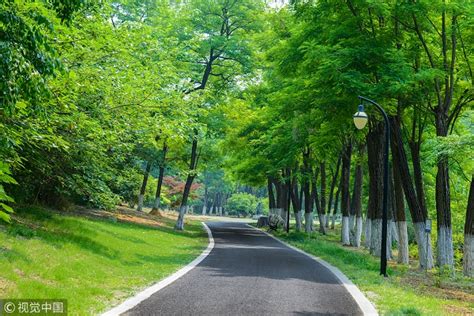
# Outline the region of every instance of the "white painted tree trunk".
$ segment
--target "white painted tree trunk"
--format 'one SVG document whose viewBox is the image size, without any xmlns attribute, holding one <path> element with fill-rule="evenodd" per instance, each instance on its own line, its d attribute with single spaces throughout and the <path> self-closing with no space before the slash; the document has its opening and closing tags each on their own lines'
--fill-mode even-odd
<svg viewBox="0 0 474 316">
<path fill-rule="evenodd" d="M 464 250 L 463 263 L 463 269 L 464 275 L 471 277 L 474 277 L 474 235 L 470 234 L 465 234 L 464 237 L 464 245 L 463 252 Z"/>
<path fill-rule="evenodd" d="M 144 195 L 139 195 L 138 198 L 138 202 L 137 211 L 142 211 L 143 209 Z"/>
<path fill-rule="evenodd" d="M 326 234 L 325 226 L 326 220 L 326 215 L 322 214 L 319 214 L 319 223 L 320 225 L 319 232 L 323 234 Z"/>
<path fill-rule="evenodd" d="M 222 216 L 222 207 L 220 207 L 222 206 L 218 207 L 219 216 Z"/>
<path fill-rule="evenodd" d="M 329 212 L 325 217 L 325 227 L 328 228 L 329 228 L 330 219 Z"/>
<path fill-rule="evenodd" d="M 280 209 L 280 215 L 283 220 L 283 229 L 286 230 L 287 226 L 287 213 L 284 209 Z"/>
<path fill-rule="evenodd" d="M 354 246 L 356 247 L 360 247 L 361 243 L 361 239 L 363 227 L 363 221 L 362 217 L 356 217 L 355 231 L 355 235 L 354 238 L 355 238 L 354 242 Z"/>
<path fill-rule="evenodd" d="M 313 229 L 313 220 L 312 213 L 306 213 L 304 214 L 305 220 L 305 232 L 307 233 L 311 233 Z"/>
<path fill-rule="evenodd" d="M 406 221 L 400 221 L 395 223 L 397 227 L 398 233 L 398 257 L 397 259 L 398 263 L 404 264 L 408 264 L 409 262 L 408 238 L 407 225 Z"/>
<path fill-rule="evenodd" d="M 429 234 L 425 232 L 425 222 L 414 223 L 415 236 L 418 248 L 419 259 L 420 263 L 420 268 L 425 269 L 432 269 L 434 265 L 433 262 L 433 256 L 432 252 L 431 239 L 429 238 Z"/>
<path fill-rule="evenodd" d="M 206 215 L 207 211 L 207 206 L 205 205 L 203 205 L 202 211 L 202 215 Z"/>
<path fill-rule="evenodd" d="M 159 197 L 155 198 L 155 199 L 153 208 L 155 209 L 159 209 L 160 207 L 160 203 L 161 205 L 160 201 L 160 197 Z"/>
<path fill-rule="evenodd" d="M 354 215 L 350 215 L 349 218 L 349 229 L 352 230 L 355 226 L 355 217 Z"/>
<path fill-rule="evenodd" d="M 390 227 L 392 239 L 392 245 L 395 241 L 396 242 L 398 246 L 399 241 L 398 232 L 397 226 L 395 221 L 391 220 L 390 223 Z"/>
<path fill-rule="evenodd" d="M 391 259 L 393 257 L 392 254 L 392 250 L 393 240 L 394 240 L 392 228 L 393 220 L 391 219 L 388 220 L 387 235 L 387 252 L 386 250 L 387 255 L 387 259 Z"/>
<path fill-rule="evenodd" d="M 295 227 L 297 232 L 299 232 L 301 230 L 302 222 L 301 215 L 301 211 L 300 211 L 296 213 L 294 213 L 295 217 L 296 226 Z"/>
<path fill-rule="evenodd" d="M 184 230 L 184 217 L 186 210 L 186 206 L 181 206 L 179 212 L 179 214 L 177 222 L 175 226 L 175 229 L 178 230 Z"/>
<path fill-rule="evenodd" d="M 453 251 L 452 232 L 452 228 L 444 226 L 440 226 L 438 229 L 437 250 L 438 250 L 437 263 L 439 267 L 447 266 L 452 267 L 454 266 L 454 255 Z"/>
<path fill-rule="evenodd" d="M 355 217 L 354 215 L 350 215 L 349 218 L 349 236 L 350 244 L 351 246 L 355 246 Z"/>
<path fill-rule="evenodd" d="M 382 219 L 374 219 L 372 220 L 371 221 L 371 238 L 370 249 L 370 253 L 375 256 L 380 257 L 381 253 L 381 241 L 382 231 L 381 233 L 382 225 Z"/>
<path fill-rule="evenodd" d="M 371 240 L 370 253 L 377 257 L 381 257 L 382 235 L 382 219 L 375 219 L 371 221 Z M 387 228 L 387 246 L 386 250 L 387 255 L 387 259 L 392 259 L 391 244 L 391 231 Z M 390 219 L 388 222 L 388 228 L 390 227 Z"/>
<path fill-rule="evenodd" d="M 370 249 L 371 241 L 371 233 L 372 223 L 371 219 L 367 217 L 366 219 L 365 230 L 365 248 Z"/>
<path fill-rule="evenodd" d="M 344 216 L 342 217 L 342 221 L 341 240 L 343 245 L 350 245 L 350 233 L 349 222 L 349 218 L 348 216 Z"/>
</svg>

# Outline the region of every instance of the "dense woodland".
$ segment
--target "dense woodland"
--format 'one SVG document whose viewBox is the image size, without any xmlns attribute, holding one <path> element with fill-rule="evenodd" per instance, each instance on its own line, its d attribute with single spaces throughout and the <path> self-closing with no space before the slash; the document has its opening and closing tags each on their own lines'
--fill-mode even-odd
<svg viewBox="0 0 474 316">
<path fill-rule="evenodd" d="M 417 259 L 421 268 L 446 267 L 451 270 L 463 267 L 465 275 L 474 275 L 474 92 L 473 88 L 474 2 L 465 0 L 379 1 L 352 0 L 296 1 L 278 9 L 260 0 L 203 0 L 181 1 L 151 0 L 96 1 L 92 0 L 1 0 L 0 9 L 0 218 L 9 223 L 16 204 L 40 204 L 64 210 L 78 205 L 112 210 L 123 202 L 141 211 L 148 205 L 158 217 L 163 207 L 179 211 L 176 229 L 183 230 L 186 212 L 240 215 L 270 211 L 284 217 L 291 212 L 296 224 L 290 228 L 321 235 L 338 225 L 335 214 L 341 214 L 341 242 L 349 247 L 365 246 L 376 256 L 380 256 L 383 182 L 384 122 L 375 109 L 367 104 L 369 123 L 365 130 L 356 130 L 352 121 L 361 94 L 379 102 L 389 114 L 391 134 L 388 256 L 406 265 L 410 257 Z M 431 235 L 425 232 L 427 219 L 433 220 Z"/>
</svg>

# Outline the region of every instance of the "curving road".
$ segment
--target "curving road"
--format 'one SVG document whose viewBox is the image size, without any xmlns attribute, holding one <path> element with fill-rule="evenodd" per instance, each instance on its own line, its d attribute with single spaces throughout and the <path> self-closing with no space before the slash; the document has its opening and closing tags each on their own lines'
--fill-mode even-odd
<svg viewBox="0 0 474 316">
<path fill-rule="evenodd" d="M 298 315 L 361 315 L 362 311 L 351 295 L 330 270 L 308 257 L 282 244 L 261 232 L 251 228 L 242 223 L 209 222 L 208 225 L 212 232 L 215 242 L 215 246 L 211 253 L 201 263 L 188 273 L 128 311 L 123 315 Z"/>
</svg>

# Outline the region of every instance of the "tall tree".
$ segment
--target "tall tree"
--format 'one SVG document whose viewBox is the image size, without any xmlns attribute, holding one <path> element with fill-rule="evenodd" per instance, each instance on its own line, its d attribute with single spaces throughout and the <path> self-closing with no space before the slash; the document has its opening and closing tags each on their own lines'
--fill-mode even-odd
<svg viewBox="0 0 474 316">
<path fill-rule="evenodd" d="M 253 19 L 259 8 L 256 2 L 248 0 L 237 3 L 224 0 L 215 1 L 201 0 L 186 4 L 190 6 L 192 14 L 190 23 L 192 27 L 191 38 L 186 48 L 188 52 L 186 59 L 192 59 L 197 68 L 193 79 L 192 86 L 185 91 L 186 94 L 204 90 L 208 87 L 211 77 L 215 77 L 214 88 L 228 85 L 238 75 L 250 72 L 251 55 L 246 37 L 255 27 L 257 21 Z M 192 142 L 190 167 L 187 178 L 177 222 L 175 227 L 179 230 L 184 229 L 184 214 L 188 200 L 189 190 L 196 176 L 197 169 L 198 134 L 195 130 Z"/>
<path fill-rule="evenodd" d="M 341 203 L 342 223 L 341 240 L 343 245 L 350 245 L 350 229 L 349 224 L 350 206 L 350 172 L 351 164 L 352 148 L 352 144 L 351 140 L 346 140 L 342 156 L 341 182 Z"/>
<path fill-rule="evenodd" d="M 470 277 L 474 276 L 474 174 L 471 179 L 468 201 L 466 211 L 466 219 L 464 229 L 464 245 L 463 270 L 465 275 Z"/>
</svg>

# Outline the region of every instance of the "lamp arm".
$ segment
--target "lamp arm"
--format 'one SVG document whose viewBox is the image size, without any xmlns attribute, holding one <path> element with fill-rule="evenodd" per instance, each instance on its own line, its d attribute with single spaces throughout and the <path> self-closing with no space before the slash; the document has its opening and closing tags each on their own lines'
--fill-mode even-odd
<svg viewBox="0 0 474 316">
<path fill-rule="evenodd" d="M 388 117 L 384 109 L 376 102 L 372 100 L 362 96 L 358 96 L 359 99 L 366 101 L 374 105 L 376 105 L 375 106 L 383 116 L 386 124 L 390 124 L 389 123 Z"/>
</svg>

